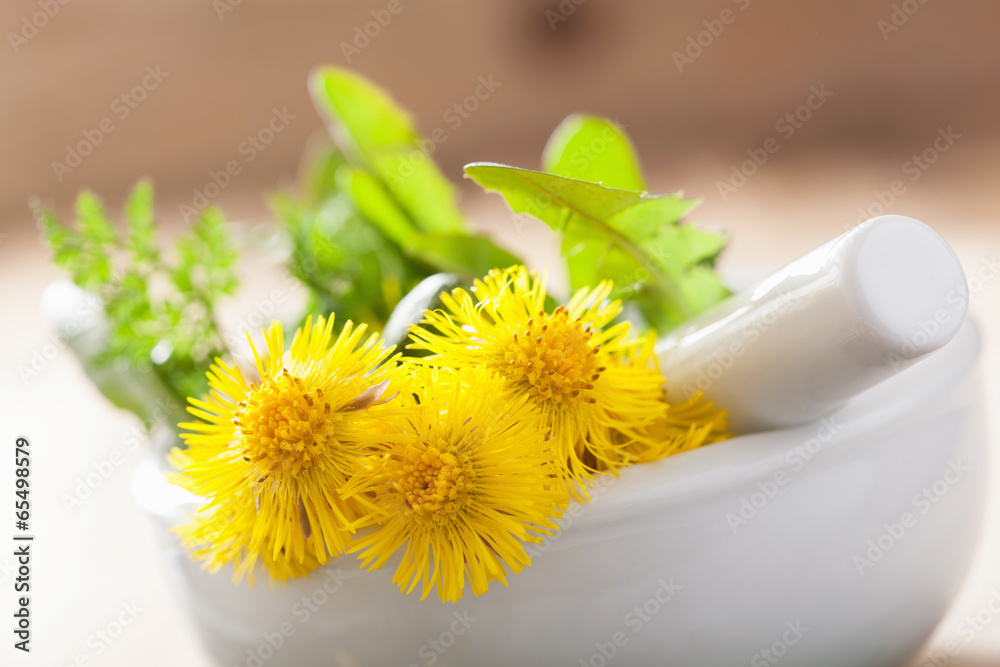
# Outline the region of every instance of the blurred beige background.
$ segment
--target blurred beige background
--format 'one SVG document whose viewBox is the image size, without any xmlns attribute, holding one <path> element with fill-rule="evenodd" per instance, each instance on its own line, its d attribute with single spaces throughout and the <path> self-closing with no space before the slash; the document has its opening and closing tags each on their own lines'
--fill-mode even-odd
<svg viewBox="0 0 1000 667">
<path fill-rule="evenodd" d="M 492 75 L 502 86 L 440 146 L 437 157 L 454 178 L 465 162 L 482 159 L 533 165 L 549 132 L 568 112 L 587 110 L 619 118 L 641 147 L 648 169 L 670 175 L 663 185 L 693 190 L 702 183 L 688 174 L 713 156 L 723 164 L 705 179 L 724 177 L 730 164 L 775 133 L 774 123 L 806 101 L 810 86 L 825 85 L 834 97 L 780 149 L 765 172 L 801 163 L 827 167 L 863 160 L 884 171 L 859 192 L 842 193 L 849 211 L 871 200 L 871 191 L 885 186 L 906 159 L 931 145 L 938 127 L 953 127 L 963 138 L 945 168 L 928 171 L 919 186 L 947 180 L 989 188 L 997 172 L 988 159 L 1000 142 L 996 120 L 1000 97 L 1000 49 L 995 42 L 1000 10 L 996 3 L 911 3 L 920 10 L 884 39 L 878 22 L 893 19 L 892 1 L 758 2 L 754 0 L 691 2 L 563 0 L 572 13 L 562 17 L 559 1 L 517 0 L 502 3 L 402 0 L 402 9 L 363 49 L 346 57 L 342 49 L 387 1 L 342 3 L 245 0 L 219 15 L 219 8 L 240 0 L 182 0 L 171 2 L 69 1 L 29 40 L 12 45 L 10 33 L 25 32 L 24 20 L 40 10 L 37 1 L 7 0 L 0 11 L 0 23 L 7 34 L 0 64 L 4 103 L 0 112 L 0 216 L 10 223 L 25 215 L 25 198 L 32 193 L 64 206 L 80 187 L 93 187 L 114 200 L 142 173 L 154 177 L 165 203 L 186 198 L 237 152 L 240 142 L 263 127 L 276 106 L 297 116 L 227 190 L 226 196 L 271 186 L 293 171 L 305 139 L 320 126 L 303 86 L 308 69 L 319 63 L 350 64 L 391 89 L 428 130 L 443 124 L 444 111 L 474 91 L 479 75 Z M 73 172 L 58 177 L 52 166 L 107 117 L 116 127 Z M 680 73 L 673 57 L 728 8 L 735 19 Z M 150 65 L 168 75 L 137 104 L 119 100 L 142 82 Z M 950 204 L 980 216 L 991 210 L 985 192 Z M 697 195 L 715 199 L 715 188 L 697 187 Z"/>
<path fill-rule="evenodd" d="M 37 306 L 44 286 L 61 277 L 41 245 L 26 203 L 34 195 L 67 212 L 78 189 L 93 187 L 116 212 L 130 185 L 143 174 L 154 179 L 162 222 L 180 227 L 179 210 L 232 158 L 244 167 L 216 200 L 232 218 L 252 223 L 268 219 L 263 195 L 292 181 L 304 144 L 322 126 L 306 94 L 305 77 L 313 65 L 328 63 L 353 66 L 391 90 L 425 129 L 448 128 L 434 156 L 457 182 L 464 163 L 482 159 L 535 167 L 549 131 L 569 112 L 588 111 L 615 117 L 632 133 L 655 191 L 681 190 L 705 200 L 693 218 L 731 234 L 721 266 L 737 281 L 764 274 L 870 215 L 886 212 L 909 214 L 934 226 L 953 244 L 971 275 L 1000 254 L 1000 43 L 1000 4 L 899 0 L 819 2 L 596 0 L 477 2 L 401 0 L 402 11 L 365 43 L 355 35 L 389 4 L 384 0 L 334 4 L 305 0 L 177 0 L 170 2 L 95 0 L 7 0 L 0 8 L 0 245 L 0 312 L 7 314 L 0 350 L 0 418 L 4 443 L 23 432 L 42 444 L 35 465 L 39 523 L 37 653 L 26 660 L 0 647 L 0 663 L 69 665 L 82 654 L 94 665 L 208 665 L 153 562 L 152 531 L 130 500 L 130 471 L 143 457 L 133 451 L 81 509 L 68 513 L 60 499 L 136 425 L 93 391 L 70 353 L 58 353 L 38 378 L 25 383 L 16 371 L 51 339 Z M 962 598 L 929 647 L 948 641 L 959 619 L 982 606 L 1000 583 L 1000 510 L 994 493 L 977 565 Z M 972 310 L 984 328 L 988 401 L 1000 405 L 1000 280 L 992 280 L 972 296 Z M 464 182 L 463 204 L 479 223 L 510 244 L 547 239 L 543 229 L 515 227 L 500 200 L 483 196 Z M 997 619 L 946 664 L 967 667 L 1000 665 L 1000 626 Z M 133 598 L 146 610 L 122 636 L 98 652 L 89 638 Z M 501 85 L 455 128 L 444 115 L 474 91 L 481 76 Z M 771 137 L 780 148 L 733 192 L 719 187 Z M 295 118 L 248 162 L 245 140 L 266 125 L 277 108 Z M 0 609 L 8 609 L 9 562 L 0 558 Z M 253 262 L 242 268 L 252 292 L 268 285 Z M 78 163 L 66 154 L 82 142 L 96 145 Z M 0 461 L 0 494 L 7 495 L 9 461 Z M 1000 442 L 995 416 L 992 442 Z"/>
</svg>

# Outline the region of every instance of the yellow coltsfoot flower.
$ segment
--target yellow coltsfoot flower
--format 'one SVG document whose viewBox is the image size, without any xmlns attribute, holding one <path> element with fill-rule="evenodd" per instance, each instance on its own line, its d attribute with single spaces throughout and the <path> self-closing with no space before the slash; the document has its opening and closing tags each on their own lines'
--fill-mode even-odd
<svg viewBox="0 0 1000 667">
<path fill-rule="evenodd" d="M 375 525 L 374 532 L 356 538 L 351 551 L 363 551 L 361 558 L 366 568 L 379 569 L 398 549 L 405 548 L 393 581 L 408 594 L 421 582 L 423 600 L 434 587 L 442 600 L 454 602 L 462 596 L 466 578 L 476 596 L 486 592 L 490 581 L 498 580 L 506 584 L 505 566 L 515 573 L 531 563 L 523 542 L 538 542 L 557 528 L 554 522 L 568 498 L 561 484 L 555 484 L 542 415 L 531 406 L 528 395 L 507 396 L 504 378 L 482 365 L 460 374 L 449 369 L 417 368 L 413 380 L 416 394 L 406 397 L 414 409 L 399 429 L 403 435 L 386 438 L 368 466 L 356 473 L 342 492 L 368 509 L 356 526 Z"/>
<path fill-rule="evenodd" d="M 413 348 L 432 351 L 430 363 L 465 369 L 482 366 L 504 377 L 507 399 L 524 395 L 543 415 L 554 458 L 575 495 L 586 494 L 585 484 L 595 472 L 614 471 L 662 447 L 648 428 L 666 408 L 662 388 L 664 380 L 657 369 L 653 355 L 654 334 L 630 338 L 629 322 L 612 323 L 621 311 L 620 301 L 607 301 L 613 287 L 610 282 L 577 291 L 566 305 L 545 311 L 545 281 L 521 265 L 504 270 L 495 270 L 473 285 L 473 295 L 460 288 L 441 296 L 446 309 L 426 313 L 423 327 L 412 328 Z"/>
<path fill-rule="evenodd" d="M 288 353 L 284 351 L 282 326 L 276 321 L 265 334 L 267 351 L 262 359 L 254 348 L 255 366 L 246 370 L 218 359 L 208 373 L 210 393 L 206 400 L 190 399 L 189 411 L 204 421 L 181 424 L 188 450 L 174 450 L 171 460 L 180 472 L 176 481 L 208 502 L 179 533 L 189 548 L 213 571 L 232 563 L 236 580 L 253 573 L 258 562 L 278 581 L 301 575 L 347 550 L 352 535 L 348 525 L 358 518 L 356 504 L 341 498 L 338 491 L 360 465 L 373 432 L 384 432 L 383 416 L 393 411 L 383 398 L 398 393 L 406 382 L 406 373 L 382 346 L 377 334 L 363 340 L 365 328 L 348 323 L 332 344 L 333 316 L 308 320 L 296 334 Z"/>
<path fill-rule="evenodd" d="M 646 429 L 647 436 L 640 447 L 633 443 L 626 445 L 630 450 L 631 459 L 635 463 L 649 462 L 727 439 L 732 436 L 727 430 L 726 412 L 705 399 L 700 390 L 684 401 L 674 404 L 666 405 L 659 411 L 654 420 Z M 657 443 L 650 448 L 648 442 Z"/>
</svg>

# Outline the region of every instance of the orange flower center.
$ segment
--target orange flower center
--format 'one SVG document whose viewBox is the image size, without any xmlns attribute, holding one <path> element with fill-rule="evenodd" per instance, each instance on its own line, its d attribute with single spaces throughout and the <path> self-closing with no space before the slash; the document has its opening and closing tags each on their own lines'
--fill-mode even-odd
<svg viewBox="0 0 1000 667">
<path fill-rule="evenodd" d="M 601 346 L 591 346 L 592 327 L 584 327 L 580 319 L 571 320 L 567 308 L 560 306 L 550 315 L 540 312 L 524 324 L 518 325 L 504 347 L 503 360 L 498 369 L 505 377 L 515 391 L 527 391 L 533 399 L 546 402 L 556 407 L 564 408 L 576 403 L 593 403 L 597 401 L 589 394 L 604 368 L 598 366 L 597 354 Z"/>
<path fill-rule="evenodd" d="M 418 514 L 452 515 L 458 512 L 468 491 L 466 466 L 461 458 L 442 450 L 446 448 L 442 442 L 438 446 L 429 446 L 425 449 L 409 446 L 404 455 L 401 480 L 397 486 L 411 508 Z"/>
<path fill-rule="evenodd" d="M 308 390 L 301 379 L 284 370 L 281 375 L 267 378 L 253 390 L 247 400 L 240 403 L 238 415 L 233 421 L 237 426 L 245 460 L 253 465 L 262 480 L 271 474 L 280 473 L 294 477 L 316 465 L 333 440 L 333 426 L 331 405 L 324 400 L 322 389 L 315 387 Z"/>
</svg>

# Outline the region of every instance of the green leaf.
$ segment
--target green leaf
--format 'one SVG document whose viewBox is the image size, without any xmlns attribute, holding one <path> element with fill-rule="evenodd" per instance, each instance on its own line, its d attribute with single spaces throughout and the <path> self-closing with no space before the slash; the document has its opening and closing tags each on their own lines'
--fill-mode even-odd
<svg viewBox="0 0 1000 667">
<path fill-rule="evenodd" d="M 627 231 L 629 235 L 634 241 L 641 242 L 651 240 L 662 234 L 665 227 L 679 225 L 683 217 L 701 202 L 697 200 L 685 200 L 676 195 L 657 196 L 643 195 L 643 200 L 636 205 L 628 208 L 615 215 L 615 225 L 619 228 Z"/>
<path fill-rule="evenodd" d="M 712 306 L 728 297 L 731 293 L 722 283 L 720 277 L 708 265 L 696 264 L 685 269 L 682 275 L 676 277 L 686 300 L 690 303 L 695 304 L 698 312 L 703 312 Z M 635 299 L 647 321 L 660 331 L 667 331 L 686 321 L 688 317 L 672 305 L 658 299 L 651 291 L 639 289 L 636 294 Z"/>
<path fill-rule="evenodd" d="M 408 247 L 412 245 L 419 233 L 405 212 L 377 178 L 367 171 L 346 166 L 340 173 L 341 189 L 350 193 L 359 212 L 399 246 Z"/>
<path fill-rule="evenodd" d="M 429 271 L 413 261 L 374 224 L 359 213 L 348 194 L 338 194 L 319 206 L 299 201 L 286 195 L 274 197 L 272 205 L 278 217 L 288 229 L 293 245 L 289 263 L 289 271 L 308 287 L 310 300 L 308 312 L 327 313 L 336 311 L 338 327 L 347 320 L 364 321 L 377 330 L 386 321 L 398 300 Z"/>
<path fill-rule="evenodd" d="M 209 207 L 204 210 L 195 221 L 190 231 L 177 241 L 178 261 L 171 274 L 174 285 L 182 292 L 193 292 L 210 307 L 222 296 L 234 293 L 238 285 L 234 270 L 238 254 L 225 226 L 225 218 L 217 208 Z"/>
<path fill-rule="evenodd" d="M 413 255 L 430 265 L 445 272 L 455 273 L 468 277 L 481 277 L 494 268 L 504 268 L 521 263 L 519 259 L 484 236 L 453 234 L 423 234 L 416 239 L 412 247 Z"/>
<path fill-rule="evenodd" d="M 346 144 L 345 148 L 355 151 L 359 159 L 369 159 L 380 154 L 388 148 L 409 147 L 420 140 L 409 114 L 396 103 L 387 92 L 359 74 L 349 70 L 332 66 L 315 69 L 310 76 L 310 89 L 315 102 L 337 124 L 334 129 L 346 135 L 333 137 Z"/>
<path fill-rule="evenodd" d="M 76 211 L 78 219 L 79 228 L 83 236 L 88 242 L 98 246 L 104 246 L 116 243 L 117 239 L 117 234 L 111 222 L 107 219 L 100 201 L 91 191 L 83 191 L 79 196 L 76 203 Z"/>
<path fill-rule="evenodd" d="M 77 273 L 77 269 L 81 250 L 81 241 L 78 234 L 60 222 L 52 211 L 38 206 L 35 210 L 34 214 L 40 225 L 46 242 L 52 250 L 54 263 L 72 274 L 75 282 L 80 283 Z"/>
<path fill-rule="evenodd" d="M 334 137 L 341 143 L 353 162 L 369 169 L 379 177 L 421 230 L 433 232 L 457 232 L 466 228 L 464 218 L 459 210 L 453 187 L 422 148 L 424 141 L 417 132 L 408 113 L 398 106 L 386 92 L 354 72 L 336 67 L 325 67 L 314 71 L 310 77 L 310 90 L 318 110 L 328 117 Z"/>
<path fill-rule="evenodd" d="M 300 188 L 310 202 L 321 202 L 337 194 L 336 174 L 340 168 L 347 164 L 347 160 L 340 151 L 331 144 L 329 137 L 323 136 L 321 141 L 315 137 L 310 140 L 302 160 L 299 177 Z"/>
<path fill-rule="evenodd" d="M 118 241 L 118 237 L 114 227 L 105 215 L 101 202 L 92 192 L 84 191 L 77 197 L 76 208 L 81 244 L 75 276 L 79 276 L 81 286 L 89 290 L 96 290 L 112 277 L 112 253 Z"/>
<path fill-rule="evenodd" d="M 157 261 L 158 255 L 155 238 L 155 225 L 153 217 L 152 186 L 148 181 L 140 181 L 135 187 L 125 207 L 126 223 L 128 234 L 127 244 L 132 254 L 133 261 L 136 263 Z"/>
<path fill-rule="evenodd" d="M 669 271 L 674 268 L 704 263 L 712 267 L 715 259 L 725 246 L 726 240 L 723 235 L 702 230 L 689 224 L 660 227 L 656 235 L 643 239 L 646 252 L 657 265 Z"/>
<path fill-rule="evenodd" d="M 373 175 L 358 169 L 346 168 L 342 173 L 343 190 L 350 192 L 361 214 L 409 255 L 438 271 L 456 273 L 473 277 L 484 275 L 493 268 L 510 266 L 520 262 L 517 258 L 485 236 L 464 234 L 430 233 L 420 233 L 389 193 Z"/>
<path fill-rule="evenodd" d="M 615 296 L 631 293 L 645 294 L 647 298 L 640 301 L 649 320 L 662 329 L 670 328 L 702 312 L 727 294 L 719 282 L 713 287 L 701 267 L 709 267 L 725 242 L 724 237 L 686 225 L 679 225 L 679 219 L 695 204 L 672 196 L 652 196 L 636 191 L 611 188 L 594 183 L 490 163 L 477 163 L 466 166 L 466 174 L 486 189 L 501 193 L 515 212 L 531 214 L 562 234 L 562 251 L 567 260 L 572 288 L 591 286 L 600 280 L 609 279 L 615 282 Z"/>
<path fill-rule="evenodd" d="M 646 187 L 638 160 L 630 140 L 621 128 L 610 120 L 599 117 L 574 114 L 566 118 L 551 135 L 543 153 L 541 170 L 552 174 L 585 181 L 601 183 L 606 186 L 626 190 L 644 191 Z"/>
</svg>

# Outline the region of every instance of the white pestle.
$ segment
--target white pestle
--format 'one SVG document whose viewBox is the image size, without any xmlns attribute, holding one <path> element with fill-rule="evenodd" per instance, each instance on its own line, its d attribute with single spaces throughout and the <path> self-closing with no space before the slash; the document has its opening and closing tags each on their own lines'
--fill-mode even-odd
<svg viewBox="0 0 1000 667">
<path fill-rule="evenodd" d="M 742 434 L 812 421 L 837 409 L 857 395 L 943 346 L 957 333 L 967 314 L 968 288 L 960 262 L 946 241 L 926 224 L 906 216 L 889 215 L 873 218 L 806 254 L 750 288 L 730 298 L 662 339 L 656 349 L 662 371 L 667 379 L 668 400 L 675 403 L 699 391 L 728 411 L 731 431 Z"/>
</svg>

